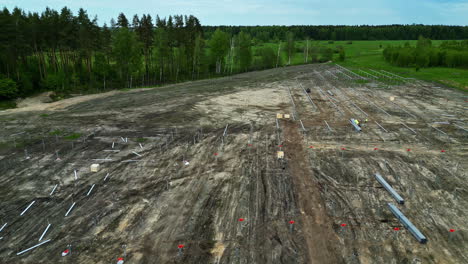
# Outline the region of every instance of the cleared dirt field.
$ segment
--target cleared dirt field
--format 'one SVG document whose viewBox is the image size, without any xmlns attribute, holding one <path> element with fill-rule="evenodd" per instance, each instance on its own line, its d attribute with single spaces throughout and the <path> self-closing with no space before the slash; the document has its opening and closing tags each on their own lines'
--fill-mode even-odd
<svg viewBox="0 0 468 264">
<path fill-rule="evenodd" d="M 342 68 L 329 65 L 306 65 L 243 74 L 219 79 L 193 82 L 156 88 L 71 99 L 48 105 L 0 112 L 0 229 L 0 263 L 114 263 L 123 256 L 127 263 L 437 263 L 468 263 L 468 232 L 465 226 L 468 219 L 468 166 L 467 97 L 463 93 L 416 80 L 395 82 L 390 85 L 370 80 L 364 81 Z M 429 240 L 421 245 L 388 209 L 388 202 L 395 204 Z M 380 173 L 405 200 L 405 205 L 399 205 L 373 176 Z M 360 133 L 353 130 L 349 118 L 368 119 Z M 42 240 L 49 242 L 21 255 L 16 253 L 36 245 L 48 224 L 52 224 Z M 292 120 L 276 120 L 276 113 L 292 113 Z M 71 255 L 62 258 L 61 252 L 71 245 Z M 90 172 L 92 163 L 100 164 L 100 172 Z M 284 160 L 276 159 L 279 149 L 285 152 Z M 20 215 L 33 202 L 29 209 Z"/>
</svg>

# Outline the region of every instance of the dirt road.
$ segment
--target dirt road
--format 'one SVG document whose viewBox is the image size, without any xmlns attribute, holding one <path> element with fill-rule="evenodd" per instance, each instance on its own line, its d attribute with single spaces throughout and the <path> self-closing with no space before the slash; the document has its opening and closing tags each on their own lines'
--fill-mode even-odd
<svg viewBox="0 0 468 264">
<path fill-rule="evenodd" d="M 282 122 L 284 130 L 286 158 L 290 170 L 294 188 L 298 201 L 298 205 L 301 212 L 302 226 L 307 244 L 309 263 L 332 264 L 345 263 L 339 259 L 336 248 L 338 241 L 335 233 L 332 228 L 332 223 L 327 214 L 324 201 L 321 196 L 318 183 L 312 172 L 308 159 L 308 155 L 304 149 L 305 143 L 296 123 L 289 121 Z"/>
</svg>

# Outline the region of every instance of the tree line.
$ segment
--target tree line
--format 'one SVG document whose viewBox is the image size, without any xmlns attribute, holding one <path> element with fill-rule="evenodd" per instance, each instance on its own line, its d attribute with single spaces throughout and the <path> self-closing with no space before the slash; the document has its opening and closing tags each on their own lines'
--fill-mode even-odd
<svg viewBox="0 0 468 264">
<path fill-rule="evenodd" d="M 242 31 L 252 36 L 253 39 L 262 42 L 278 41 L 282 39 L 287 32 L 291 32 L 299 39 L 334 40 L 416 40 L 421 35 L 431 39 L 439 40 L 460 39 L 468 39 L 468 26 L 423 25 L 414 24 L 412 25 L 391 25 L 371 26 L 367 25 L 355 26 L 313 26 L 309 25 L 287 26 L 202 26 L 207 38 L 218 28 L 229 34 L 237 34 Z"/>
<path fill-rule="evenodd" d="M 338 50 L 311 44 L 308 40 L 302 44 L 296 44 L 297 36 L 291 31 L 287 31 L 272 45 L 256 45 L 250 33 L 241 31 L 235 33 L 218 29 L 206 34 L 198 19 L 194 16 L 173 15 L 163 19 L 158 16 L 154 18 L 149 14 L 134 15 L 130 20 L 122 13 L 108 25 L 99 26 L 97 17 L 90 18 L 85 9 L 80 9 L 75 16 L 69 8 L 65 7 L 58 11 L 48 8 L 41 13 L 30 13 L 15 7 L 11 12 L 6 8 L 0 11 L 0 100 L 9 100 L 30 95 L 42 91 L 54 91 L 58 99 L 74 92 L 92 92 L 118 88 L 150 86 L 187 80 L 191 80 L 300 63 L 328 61 L 332 59 L 334 53 L 343 53 L 344 49 Z"/>
<path fill-rule="evenodd" d="M 140 85 L 150 85 L 190 78 L 200 72 L 204 50 L 203 32 L 199 21 L 196 17 L 177 15 L 162 19 L 157 16 L 153 22 L 152 15 L 134 16 L 130 22 L 122 12 L 116 20 L 112 19 L 109 25 L 98 26 L 96 17 L 90 18 L 84 9 L 80 9 L 76 16 L 69 9 L 65 7 L 59 11 L 47 8 L 43 13 L 26 13 L 17 7 L 10 12 L 6 7 L 0 13 L 0 98 L 7 99 L 28 95 L 41 90 L 51 90 L 60 93 L 98 89 L 129 87 Z"/>
<path fill-rule="evenodd" d="M 379 39 L 398 38 L 414 38 L 415 33 L 438 38 L 452 38 L 467 37 L 466 27 L 432 26 L 413 25 L 372 27 L 368 26 L 301 26 L 281 27 L 273 26 L 251 27 L 218 27 L 202 26 L 198 18 L 194 16 L 176 15 L 162 18 L 148 14 L 127 18 L 122 12 L 108 24 L 98 25 L 98 18 L 89 16 L 85 10 L 81 8 L 76 15 L 69 8 L 65 7 L 58 11 L 47 8 L 41 13 L 29 12 L 16 8 L 10 11 L 6 8 L 0 11 L 0 100 L 9 100 L 30 95 L 42 91 L 54 91 L 58 99 L 71 93 L 92 92 L 120 88 L 149 86 L 226 75 L 235 73 L 301 63 L 323 62 L 332 60 L 335 53 L 340 61 L 345 59 L 344 49 L 340 47 L 332 48 L 318 44 L 316 40 L 369 39 L 372 35 Z"/>
<path fill-rule="evenodd" d="M 440 66 L 441 67 L 455 67 L 468 68 L 468 40 L 456 41 L 455 40 L 442 42 L 438 47 L 433 46 L 430 39 L 420 36 L 415 47 L 410 46 L 410 44 L 406 42 L 403 46 L 393 47 L 388 47 L 384 49 L 383 54 L 385 60 L 394 65 L 402 67 L 415 67 L 417 71 L 419 68 Z"/>
</svg>

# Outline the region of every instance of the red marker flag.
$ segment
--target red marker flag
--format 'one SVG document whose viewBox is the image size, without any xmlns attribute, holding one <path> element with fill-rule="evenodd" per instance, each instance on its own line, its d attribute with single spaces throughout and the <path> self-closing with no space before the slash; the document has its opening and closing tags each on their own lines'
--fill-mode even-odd
<svg viewBox="0 0 468 264">
<path fill-rule="evenodd" d="M 292 220 L 288 222 L 291 224 L 294 224 L 296 222 Z"/>
<path fill-rule="evenodd" d="M 341 223 L 341 227 L 345 227 L 347 224 L 343 223 L 342 225 Z"/>
<path fill-rule="evenodd" d="M 453 233 L 454 231 L 455 233 L 455 229 L 450 229 L 449 231 Z"/>
<path fill-rule="evenodd" d="M 398 231 L 401 229 L 398 227 L 394 227 L 393 230 Z"/>
<path fill-rule="evenodd" d="M 180 249 L 184 248 L 184 245 L 183 244 L 179 244 L 178 247 Z"/>
<path fill-rule="evenodd" d="M 239 222 L 243 222 L 244 220 L 244 218 L 239 218 L 238 220 Z"/>
</svg>

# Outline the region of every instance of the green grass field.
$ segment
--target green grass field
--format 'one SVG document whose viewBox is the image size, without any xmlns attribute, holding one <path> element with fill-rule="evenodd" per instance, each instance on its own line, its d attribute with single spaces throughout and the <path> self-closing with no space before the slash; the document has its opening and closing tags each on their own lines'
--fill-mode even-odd
<svg viewBox="0 0 468 264">
<path fill-rule="evenodd" d="M 382 52 L 384 48 L 391 45 L 395 46 L 405 44 L 406 40 L 400 41 L 353 41 L 352 44 L 347 44 L 347 41 L 336 41 L 332 44 L 329 44 L 328 41 L 314 41 L 313 44 L 327 46 L 334 48 L 338 46 L 344 47 L 347 59 L 343 62 L 337 62 L 341 65 L 353 69 L 363 69 L 386 70 L 400 75 L 406 77 L 419 79 L 436 82 L 468 92 L 468 69 L 438 67 L 428 68 L 423 68 L 418 71 L 413 68 L 408 68 L 393 66 L 386 62 L 383 57 Z M 297 59 L 303 58 L 301 53 L 296 54 L 294 63 L 298 63 Z M 437 46 L 443 41 L 436 40 L 431 42 Z M 416 40 L 408 41 L 412 46 L 416 45 Z M 303 47 L 305 42 L 303 41 L 297 44 Z M 334 59 L 338 61 L 338 56 L 336 53 Z"/>
</svg>

